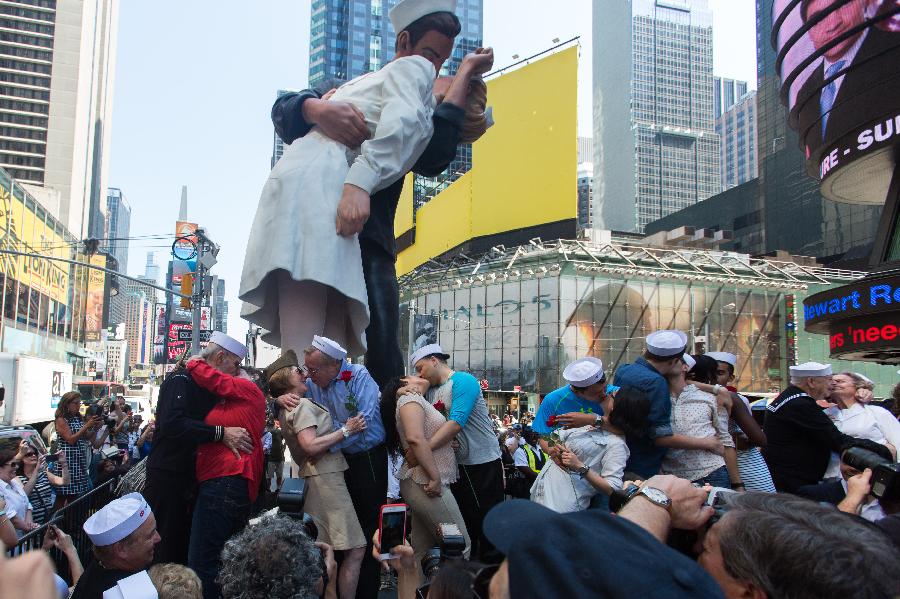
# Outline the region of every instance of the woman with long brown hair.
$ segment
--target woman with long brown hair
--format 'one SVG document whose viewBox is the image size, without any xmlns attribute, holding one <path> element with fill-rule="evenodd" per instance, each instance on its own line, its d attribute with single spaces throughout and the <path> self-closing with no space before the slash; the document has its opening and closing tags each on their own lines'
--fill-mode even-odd
<svg viewBox="0 0 900 599">
<path fill-rule="evenodd" d="M 96 444 L 95 433 L 104 420 L 100 415 L 91 416 L 85 421 L 80 414 L 81 394 L 75 391 L 71 391 L 64 394 L 60 400 L 55 415 L 55 426 L 58 437 L 59 448 L 64 454 L 69 467 L 69 483 L 58 487 L 54 510 L 57 510 L 90 490 L 92 486 L 88 471 L 92 446 L 100 447 L 103 438 Z"/>
</svg>

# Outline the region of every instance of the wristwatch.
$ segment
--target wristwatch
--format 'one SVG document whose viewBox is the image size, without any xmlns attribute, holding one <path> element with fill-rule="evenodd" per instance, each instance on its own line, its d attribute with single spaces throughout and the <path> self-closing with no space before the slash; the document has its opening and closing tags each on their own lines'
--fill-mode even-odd
<svg viewBox="0 0 900 599">
<path fill-rule="evenodd" d="M 346 426 L 342 426 L 341 429 L 340 429 L 345 439 L 349 438 L 350 437 L 350 433 Z"/>
<path fill-rule="evenodd" d="M 661 490 L 657 488 L 644 485 L 634 496 L 642 495 L 652 503 L 667 510 L 670 508 L 672 503 L 670 498 Z"/>
<path fill-rule="evenodd" d="M 602 427 L 604 418 L 605 417 L 601 414 L 597 414 L 595 420 L 595 422 L 594 426 L 597 427 Z"/>
<path fill-rule="evenodd" d="M 576 471 L 580 477 L 581 478 L 583 479 L 590 470 L 590 468 L 586 465 L 584 465 Z"/>
</svg>

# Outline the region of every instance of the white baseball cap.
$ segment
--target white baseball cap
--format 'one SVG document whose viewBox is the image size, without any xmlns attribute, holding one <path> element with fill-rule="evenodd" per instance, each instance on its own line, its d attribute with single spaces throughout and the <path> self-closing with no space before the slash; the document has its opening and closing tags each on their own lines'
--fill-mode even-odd
<svg viewBox="0 0 900 599">
<path fill-rule="evenodd" d="M 231 353 L 237 356 L 242 360 L 247 356 L 247 349 L 245 345 L 224 333 L 219 331 L 213 331 L 210 337 L 209 342 L 214 344 Z"/>
<path fill-rule="evenodd" d="M 646 338 L 646 344 L 648 349 L 653 355 L 661 357 L 669 357 L 678 355 L 684 353 L 687 342 L 687 335 L 683 332 L 679 330 L 660 330 L 649 334 Z"/>
<path fill-rule="evenodd" d="M 131 493 L 109 503 L 95 513 L 84 522 L 83 529 L 95 546 L 107 546 L 126 538 L 144 523 L 152 513 L 149 505 L 140 493 Z"/>
<path fill-rule="evenodd" d="M 736 366 L 736 355 L 728 352 L 708 352 L 704 354 L 710 357 L 719 362 L 729 363 L 732 366 Z"/>
<path fill-rule="evenodd" d="M 604 375 L 603 365 L 601 360 L 591 357 L 586 357 L 574 361 L 567 365 L 563 372 L 563 378 L 572 385 L 576 387 L 587 387 L 600 381 Z"/>
<path fill-rule="evenodd" d="M 312 346 L 333 359 L 343 361 L 347 354 L 347 351 L 338 343 L 326 337 L 315 335 L 312 342 Z"/>
<path fill-rule="evenodd" d="M 808 362 L 798 365 L 789 367 L 790 375 L 797 378 L 827 376 L 832 375 L 832 368 L 830 364 L 825 364 L 814 362 Z"/>
<path fill-rule="evenodd" d="M 410 357 L 410 367 L 415 371 L 415 364 L 422 359 L 428 356 L 434 355 L 438 355 L 447 361 L 450 357 L 448 353 L 447 355 L 439 344 L 430 344 L 417 349 Z"/>
<path fill-rule="evenodd" d="M 456 0 L 402 0 L 389 11 L 389 17 L 396 33 L 400 33 L 415 21 L 429 14 L 440 12 L 446 12 L 455 13 L 457 2 Z"/>
</svg>

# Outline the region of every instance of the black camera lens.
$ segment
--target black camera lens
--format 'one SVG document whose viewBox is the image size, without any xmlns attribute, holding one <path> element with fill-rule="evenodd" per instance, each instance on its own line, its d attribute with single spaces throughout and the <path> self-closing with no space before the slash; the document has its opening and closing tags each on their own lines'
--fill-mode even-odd
<svg viewBox="0 0 900 599">
<path fill-rule="evenodd" d="M 426 580 L 431 580 L 439 569 L 442 559 L 440 547 L 434 547 L 427 550 L 421 561 L 422 570 Z"/>
</svg>

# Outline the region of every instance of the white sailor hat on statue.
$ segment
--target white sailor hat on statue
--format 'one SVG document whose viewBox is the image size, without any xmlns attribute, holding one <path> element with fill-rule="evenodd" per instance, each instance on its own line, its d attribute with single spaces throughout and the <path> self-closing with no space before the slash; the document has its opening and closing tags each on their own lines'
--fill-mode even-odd
<svg viewBox="0 0 900 599">
<path fill-rule="evenodd" d="M 707 352 L 705 355 L 710 357 L 719 362 L 723 362 L 731 365 L 732 366 L 736 366 L 736 357 L 734 354 L 727 352 Z"/>
<path fill-rule="evenodd" d="M 602 361 L 596 358 L 590 357 L 586 357 L 574 361 L 567 365 L 563 372 L 563 378 L 573 386 L 582 388 L 587 387 L 596 383 L 604 377 L 604 373 Z"/>
<path fill-rule="evenodd" d="M 140 572 L 119 580 L 116 585 L 107 590 L 103 594 L 103 599 L 158 599 L 158 593 L 149 576 L 146 570 Z"/>
<path fill-rule="evenodd" d="M 683 360 L 688 367 L 690 369 L 694 369 L 692 368 L 696 365 L 696 361 L 690 354 L 684 353 L 682 357 Z"/>
<path fill-rule="evenodd" d="M 209 342 L 214 344 L 231 353 L 237 356 L 242 360 L 246 357 L 247 349 L 244 344 L 241 343 L 235 339 L 219 331 L 213 331 L 210 337 Z"/>
<path fill-rule="evenodd" d="M 347 354 L 346 350 L 336 342 L 326 337 L 315 335 L 312 342 L 312 346 L 331 358 L 335 360 L 342 361 L 344 360 Z"/>
<path fill-rule="evenodd" d="M 457 2 L 456 0 L 402 0 L 389 11 L 389 17 L 396 33 L 400 33 L 415 21 L 429 14 L 440 12 L 446 12 L 455 13 Z"/>
<path fill-rule="evenodd" d="M 661 357 L 669 357 L 678 355 L 683 353 L 687 344 L 687 336 L 684 332 L 677 330 L 660 330 L 649 334 L 646 338 L 646 342 L 647 348 L 653 355 Z"/>
<path fill-rule="evenodd" d="M 814 362 L 807 362 L 799 365 L 789 367 L 790 376 L 794 378 L 813 377 L 828 376 L 832 375 L 832 368 L 830 364 L 825 364 Z"/>
<path fill-rule="evenodd" d="M 84 522 L 83 529 L 95 546 L 107 546 L 122 540 L 139 528 L 150 516 L 152 512 L 144 497 L 139 493 L 131 493 L 109 503 L 95 513 Z"/>
<path fill-rule="evenodd" d="M 434 355 L 440 356 L 443 360 L 448 360 L 450 357 L 448 353 L 447 355 L 439 344 L 430 344 L 422 347 L 415 351 L 410 357 L 410 367 L 414 370 L 417 362 L 426 357 Z"/>
</svg>

